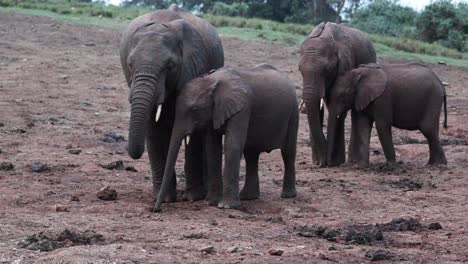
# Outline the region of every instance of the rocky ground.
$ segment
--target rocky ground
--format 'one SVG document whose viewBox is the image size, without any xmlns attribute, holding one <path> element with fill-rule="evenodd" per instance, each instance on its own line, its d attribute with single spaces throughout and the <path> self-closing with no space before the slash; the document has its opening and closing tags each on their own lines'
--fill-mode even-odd
<svg viewBox="0 0 468 264">
<path fill-rule="evenodd" d="M 118 54 L 119 31 L 110 29 L 63 24 L 48 18 L 0 13 L 0 263 L 291 263 L 364 262 L 376 260 L 402 261 L 408 263 L 468 263 L 468 88 L 468 69 L 441 65 L 429 65 L 448 84 L 449 129 L 440 131 L 449 164 L 445 167 L 426 167 L 428 148 L 419 132 L 395 130 L 394 137 L 399 164 L 395 167 L 386 167 L 380 145 L 374 132 L 371 149 L 371 166 L 365 170 L 349 166 L 320 169 L 311 164 L 306 117 L 302 113 L 298 144 L 297 173 L 298 198 L 280 199 L 283 166 L 279 150 L 261 156 L 261 199 L 242 203 L 242 210 L 223 210 L 205 206 L 202 202 L 165 204 L 161 215 L 150 212 L 152 201 L 149 167 L 146 155 L 139 161 L 130 160 L 125 150 L 129 115 L 128 92 L 120 66 Z M 252 42 L 223 38 L 227 65 L 251 66 L 264 62 L 272 64 L 288 75 L 297 85 L 301 86 L 297 65 L 297 48 L 269 42 Z M 177 163 L 177 171 L 181 176 L 183 161 Z M 179 189 L 183 191 L 183 177 L 179 177 Z M 387 62 L 396 62 L 390 59 L 380 59 Z"/>
</svg>

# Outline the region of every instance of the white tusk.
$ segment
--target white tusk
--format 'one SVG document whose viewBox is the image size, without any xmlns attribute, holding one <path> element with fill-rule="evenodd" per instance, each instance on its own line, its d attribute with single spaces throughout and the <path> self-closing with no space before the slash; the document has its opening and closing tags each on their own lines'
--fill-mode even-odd
<svg viewBox="0 0 468 264">
<path fill-rule="evenodd" d="M 222 134 L 222 144 L 224 144 L 225 138 L 224 134 L 223 136 Z"/>
<path fill-rule="evenodd" d="M 339 119 L 340 117 L 340 115 L 337 115 L 336 118 Z"/>
<path fill-rule="evenodd" d="M 320 109 L 321 111 L 324 107 L 324 102 L 323 97 L 320 102 Z"/>
<path fill-rule="evenodd" d="M 155 122 L 157 123 L 160 117 L 162 108 L 162 104 L 159 104 L 157 110 L 155 118 Z"/>
<path fill-rule="evenodd" d="M 186 141 L 186 145 L 189 145 L 190 141 L 190 136 L 188 136 L 190 135 L 186 136 L 185 141 Z"/>
</svg>

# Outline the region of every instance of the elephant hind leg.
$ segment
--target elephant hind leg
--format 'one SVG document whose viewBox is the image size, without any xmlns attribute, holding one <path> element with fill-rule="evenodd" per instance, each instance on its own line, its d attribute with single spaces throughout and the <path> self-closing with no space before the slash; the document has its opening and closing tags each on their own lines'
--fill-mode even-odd
<svg viewBox="0 0 468 264">
<path fill-rule="evenodd" d="M 425 128 L 421 129 L 421 131 L 426 138 L 428 142 L 430 154 L 430 157 L 427 165 L 446 165 L 447 161 L 439 139 L 438 123 L 437 122 L 435 129 L 434 127 L 430 128 Z"/>
<path fill-rule="evenodd" d="M 241 200 L 249 200 L 258 199 L 260 195 L 260 191 L 258 173 L 258 162 L 260 153 L 254 152 L 244 151 L 244 155 L 246 163 L 246 177 L 245 181 L 244 186 L 239 196 Z"/>
<path fill-rule="evenodd" d="M 290 122 L 285 142 L 281 149 L 281 152 L 284 164 L 284 169 L 283 186 L 282 190 L 281 197 L 285 198 L 289 198 L 296 197 L 297 193 L 295 185 L 296 181 L 296 171 L 295 171 L 297 139 L 298 119 L 293 118 Z"/>
</svg>

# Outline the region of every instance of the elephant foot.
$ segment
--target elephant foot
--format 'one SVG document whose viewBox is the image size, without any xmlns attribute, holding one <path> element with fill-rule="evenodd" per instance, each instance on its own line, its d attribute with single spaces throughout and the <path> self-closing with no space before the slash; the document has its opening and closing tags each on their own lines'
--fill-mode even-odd
<svg viewBox="0 0 468 264">
<path fill-rule="evenodd" d="M 240 200 L 229 200 L 223 199 L 222 201 L 218 203 L 218 208 L 223 209 L 239 209 L 240 207 Z"/>
<path fill-rule="evenodd" d="M 222 195 L 212 194 L 208 193 L 205 199 L 205 205 L 212 206 L 217 206 L 220 201 L 221 201 L 222 197 Z"/>
<path fill-rule="evenodd" d="M 295 188 L 290 188 L 292 189 L 283 190 L 281 194 L 281 197 L 284 198 L 292 198 L 297 196 L 297 192 Z"/>
<path fill-rule="evenodd" d="M 202 185 L 200 187 L 189 189 L 191 190 L 186 190 L 184 196 L 184 200 L 192 202 L 205 199 L 206 195 L 206 192 Z"/>
<path fill-rule="evenodd" d="M 444 158 L 440 159 L 429 160 L 429 163 L 428 161 L 427 166 L 434 166 L 443 165 L 447 165 L 447 161 L 444 156 Z"/>
<path fill-rule="evenodd" d="M 239 196 L 241 201 L 242 200 L 251 200 L 258 199 L 260 196 L 260 191 L 258 190 L 254 190 L 254 191 L 243 188 Z"/>
<path fill-rule="evenodd" d="M 166 203 L 171 203 L 176 201 L 177 199 L 177 192 L 174 188 L 174 190 L 169 190 L 165 197 L 164 196 L 163 202 Z M 154 201 L 156 201 L 159 194 L 159 189 L 158 189 L 153 192 Z"/>
</svg>

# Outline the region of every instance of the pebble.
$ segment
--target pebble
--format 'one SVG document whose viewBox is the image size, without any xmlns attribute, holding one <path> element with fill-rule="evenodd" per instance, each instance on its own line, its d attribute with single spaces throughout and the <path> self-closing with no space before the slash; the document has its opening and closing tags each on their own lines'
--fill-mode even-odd
<svg viewBox="0 0 468 264">
<path fill-rule="evenodd" d="M 38 161 L 33 161 L 31 165 L 31 167 L 32 171 L 37 172 L 42 172 L 49 171 L 49 168 L 47 164 L 42 163 Z"/>
<path fill-rule="evenodd" d="M 102 188 L 97 192 L 97 197 L 102 200 L 109 201 L 117 200 L 116 199 L 118 194 L 116 190 L 109 187 L 110 186 L 106 186 Z"/>
<path fill-rule="evenodd" d="M 81 149 L 70 149 L 68 152 L 71 154 L 75 155 L 79 155 L 82 151 Z"/>
<path fill-rule="evenodd" d="M 205 246 L 201 248 L 200 247 L 200 251 L 205 254 L 211 254 L 215 252 L 214 246 Z"/>
<path fill-rule="evenodd" d="M 63 205 L 58 204 L 56 205 L 55 206 L 55 211 L 58 212 L 69 212 L 69 211 L 68 207 Z"/>
<path fill-rule="evenodd" d="M 282 256 L 284 252 L 282 249 L 276 248 L 270 248 L 272 249 L 268 250 L 268 254 L 272 255 L 273 256 Z"/>
</svg>

